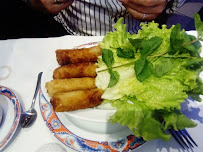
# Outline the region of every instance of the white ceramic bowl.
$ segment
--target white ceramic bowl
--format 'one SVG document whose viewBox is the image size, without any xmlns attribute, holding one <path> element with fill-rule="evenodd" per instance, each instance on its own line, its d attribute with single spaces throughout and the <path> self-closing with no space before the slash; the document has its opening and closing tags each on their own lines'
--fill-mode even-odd
<svg viewBox="0 0 203 152">
<path fill-rule="evenodd" d="M 75 125 L 80 128 L 91 132 L 103 134 L 112 134 L 128 128 L 126 127 L 124 127 L 117 123 L 113 124 L 110 122 L 108 122 L 109 116 L 113 115 L 115 111 L 116 110 L 109 110 L 97 109 L 89 108 L 89 109 L 73 111 L 74 112 L 67 112 L 66 114 L 68 119 Z"/>
</svg>

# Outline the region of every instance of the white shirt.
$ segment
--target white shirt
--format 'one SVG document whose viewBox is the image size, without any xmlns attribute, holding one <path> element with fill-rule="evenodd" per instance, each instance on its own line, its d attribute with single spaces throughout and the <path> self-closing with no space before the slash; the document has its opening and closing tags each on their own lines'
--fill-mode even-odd
<svg viewBox="0 0 203 152">
<path fill-rule="evenodd" d="M 69 34 L 74 35 L 87 35 L 91 36 L 92 35 L 99 36 L 104 35 L 109 32 L 114 30 L 114 25 L 119 18 L 122 17 L 124 18 L 124 24 L 127 24 L 127 31 L 131 33 L 132 34 L 137 32 L 140 28 L 140 21 L 139 21 L 135 19 L 130 15 L 122 4 L 119 0 L 75 0 L 69 7 L 63 10 L 55 16 L 55 19 L 62 24 Z M 167 10 L 167 13 L 172 13 L 178 6 L 178 4 L 182 4 L 186 0 L 174 0 L 171 10 Z"/>
</svg>

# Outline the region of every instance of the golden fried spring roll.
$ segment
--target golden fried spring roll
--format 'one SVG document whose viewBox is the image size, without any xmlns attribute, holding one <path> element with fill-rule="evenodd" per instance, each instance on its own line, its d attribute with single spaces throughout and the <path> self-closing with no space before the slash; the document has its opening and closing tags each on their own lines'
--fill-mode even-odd
<svg viewBox="0 0 203 152">
<path fill-rule="evenodd" d="M 54 70 L 53 74 L 53 78 L 56 79 L 75 78 L 88 77 L 94 77 L 92 78 L 96 77 L 96 71 L 97 65 L 96 63 L 88 62 L 83 62 L 85 63 L 80 63 L 70 64 L 59 67 Z"/>
<path fill-rule="evenodd" d="M 87 77 L 83 77 L 85 78 L 78 78 L 62 79 L 55 79 L 48 82 L 47 82 L 45 86 L 50 97 L 51 97 L 56 93 L 64 92 L 68 92 L 72 91 L 79 90 L 91 89 L 96 88 L 95 83 L 95 79 L 93 78 Z"/>
<path fill-rule="evenodd" d="M 55 94 L 51 100 L 51 103 L 55 111 L 58 112 L 71 111 L 80 109 L 84 109 L 94 107 L 99 105 L 102 101 L 101 97 L 103 93 L 103 90 L 99 89 L 95 88 L 97 89 L 82 90 L 72 91 L 73 92 L 59 93 Z"/>
<path fill-rule="evenodd" d="M 101 48 L 98 46 L 93 46 L 95 47 L 88 48 L 76 49 L 72 49 L 56 50 L 56 57 L 59 64 L 60 65 L 65 65 L 70 63 L 74 63 L 89 62 L 96 62 L 97 60 L 97 58 L 100 54 L 101 56 Z"/>
</svg>

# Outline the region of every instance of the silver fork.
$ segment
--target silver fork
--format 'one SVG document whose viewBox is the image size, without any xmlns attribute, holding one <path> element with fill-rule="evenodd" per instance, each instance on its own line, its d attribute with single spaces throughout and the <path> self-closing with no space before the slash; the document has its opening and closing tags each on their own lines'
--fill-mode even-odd
<svg viewBox="0 0 203 152">
<path fill-rule="evenodd" d="M 198 147 L 198 145 L 196 143 L 189 134 L 186 129 L 176 131 L 173 129 L 168 129 L 171 134 L 174 138 L 181 146 L 183 149 L 187 149 L 186 148 L 188 149 L 192 147 L 194 148 L 194 145 Z"/>
</svg>

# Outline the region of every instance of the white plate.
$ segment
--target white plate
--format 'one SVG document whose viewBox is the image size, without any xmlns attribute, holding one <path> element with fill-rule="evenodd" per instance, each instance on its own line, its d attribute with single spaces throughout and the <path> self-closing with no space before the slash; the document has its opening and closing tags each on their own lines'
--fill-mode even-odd
<svg viewBox="0 0 203 152">
<path fill-rule="evenodd" d="M 48 68 L 44 73 L 42 79 L 42 90 L 40 93 L 40 109 L 44 120 L 47 126 L 57 139 L 63 143 L 70 148 L 79 151 L 124 151 L 122 150 L 130 151 L 138 147 L 139 147 L 145 151 L 156 151 L 156 147 L 167 147 L 176 151 L 180 146 L 175 142 L 173 138 L 171 138 L 171 141 L 167 143 L 159 140 L 150 141 L 145 144 L 147 146 L 141 146 L 145 141 L 141 138 L 135 137 L 137 136 L 132 135 L 130 130 L 126 128 L 120 128 L 115 132 L 111 132 L 106 133 L 102 132 L 98 133 L 98 130 L 88 130 L 88 122 L 91 126 L 91 120 L 95 121 L 99 116 L 95 116 L 95 109 L 77 110 L 79 111 L 64 113 L 56 113 L 49 102 L 50 98 L 47 93 L 45 86 L 44 88 L 46 82 L 52 80 L 53 69 L 59 66 L 57 62 L 55 57 L 54 57 L 51 64 Z M 190 104 L 188 103 L 183 104 L 183 109 L 184 113 L 191 113 L 195 114 L 195 110 L 191 108 L 198 103 L 194 102 L 190 102 Z M 201 131 L 203 125 L 201 121 L 196 123 L 201 127 L 199 127 L 188 129 L 196 132 Z M 108 118 L 108 114 L 112 115 L 111 110 L 107 115 L 103 116 L 101 123 L 105 123 Z M 190 31 L 189 34 L 196 35 L 196 31 Z M 99 121 L 95 127 L 96 128 L 100 128 L 101 124 L 100 126 Z M 198 109 L 201 107 L 201 114 L 202 112 L 202 104 L 200 104 Z M 86 45 L 80 45 L 83 47 L 89 44 L 84 44 Z M 91 115 L 91 117 L 87 118 L 87 115 Z M 201 119 L 201 116 L 197 118 L 197 120 Z M 201 142 L 202 138 L 196 142 Z M 81 121 L 73 121 L 77 119 Z M 190 119 L 196 119 L 195 117 Z M 52 73 L 48 75 L 47 73 Z M 100 111 L 102 116 L 102 111 Z M 96 109 L 97 112 L 99 109 Z M 202 72 L 201 75 L 202 78 Z"/>
<path fill-rule="evenodd" d="M 0 86 L 0 106 L 2 107 L 3 111 L 3 118 L 0 127 L 0 150 L 2 150 L 9 142 L 13 136 L 18 126 L 20 118 L 21 112 L 21 106 L 19 100 L 14 92 L 8 88 L 3 86 Z"/>
</svg>

